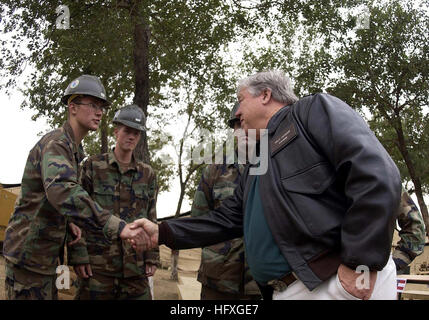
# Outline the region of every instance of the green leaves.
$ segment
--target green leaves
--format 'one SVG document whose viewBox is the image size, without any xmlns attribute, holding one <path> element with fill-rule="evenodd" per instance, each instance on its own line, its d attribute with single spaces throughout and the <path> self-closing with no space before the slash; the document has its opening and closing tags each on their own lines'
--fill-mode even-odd
<svg viewBox="0 0 429 320">
<path fill-rule="evenodd" d="M 268 43 L 256 48 L 248 44 L 241 67 L 247 71 L 267 69 L 282 69 L 291 76 L 297 95 L 301 96 L 321 91 L 325 91 L 338 97 L 360 112 L 367 120 L 371 128 L 395 161 L 401 172 L 404 182 L 413 181 L 419 204 L 428 225 L 429 220 L 422 192 L 429 193 L 429 170 L 426 161 L 429 155 L 428 115 L 429 109 L 429 62 L 429 9 L 427 1 L 396 0 L 382 1 L 365 0 L 359 1 L 336 0 L 308 1 L 301 0 L 291 1 L 266 1 L 260 0 L 253 10 L 266 10 L 261 15 L 270 20 L 267 24 L 270 29 L 266 31 Z M 370 24 L 362 26 L 358 23 L 364 13 Z M 271 13 L 267 14 L 267 5 Z"/>
<path fill-rule="evenodd" d="M 411 163 L 421 180 L 425 191 L 429 191 L 429 172 L 425 165 L 429 141 L 427 111 L 429 97 L 428 64 L 429 52 L 429 23 L 427 2 L 421 1 L 419 6 L 410 0 L 394 0 L 378 2 L 373 0 L 272 1 L 262 0 L 249 2 L 213 0 L 143 1 L 22 1 L 0 0 L 1 28 L 8 38 L 2 41 L 0 64 L 1 85 L 4 90 L 16 86 L 16 80 L 28 64 L 34 68 L 26 82 L 24 93 L 27 98 L 23 105 L 37 111 L 35 118 L 46 115 L 53 126 L 64 122 L 64 107 L 59 103 L 63 90 L 71 79 L 83 73 L 95 74 L 101 77 L 113 105 L 106 118 L 108 124 L 117 108 L 132 101 L 136 93 L 134 50 L 136 44 L 134 36 L 135 24 L 142 25 L 149 39 L 147 56 L 149 73 L 148 102 L 147 110 L 149 117 L 154 117 L 149 137 L 156 140 L 160 128 L 166 123 L 190 115 L 190 128 L 223 128 L 235 98 L 235 86 L 238 78 L 265 69 L 281 69 L 291 76 L 297 96 L 326 91 L 339 97 L 365 115 L 371 127 L 399 166 L 405 180 L 411 179 L 409 172 Z M 62 3 L 70 8 L 70 29 L 64 30 L 55 28 L 57 16 L 56 9 Z M 366 8 L 369 13 L 369 28 L 358 28 L 358 13 Z M 404 158 L 404 150 L 408 150 L 407 164 Z M 151 154 L 156 164 L 157 152 Z"/>
</svg>

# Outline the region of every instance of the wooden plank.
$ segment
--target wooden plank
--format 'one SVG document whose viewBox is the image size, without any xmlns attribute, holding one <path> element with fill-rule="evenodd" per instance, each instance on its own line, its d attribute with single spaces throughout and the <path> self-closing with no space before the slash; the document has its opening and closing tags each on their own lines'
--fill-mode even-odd
<svg viewBox="0 0 429 320">
<path fill-rule="evenodd" d="M 401 294 L 401 299 L 409 299 L 411 300 L 415 299 L 422 300 L 429 300 L 429 291 L 411 290 L 404 290 Z"/>
<path fill-rule="evenodd" d="M 184 285 L 178 284 L 177 286 L 179 299 L 182 300 L 200 300 L 200 291 L 198 290 L 193 290 L 189 287 Z"/>
<path fill-rule="evenodd" d="M 407 279 L 407 283 L 412 283 L 425 284 L 429 284 L 429 275 L 397 275 L 397 278 Z"/>
<path fill-rule="evenodd" d="M 179 275 L 179 281 L 177 285 L 177 289 L 178 295 L 180 300 L 200 300 L 201 287 L 201 283 L 197 281 L 197 279 L 193 277 L 188 277 L 181 275 Z"/>
</svg>

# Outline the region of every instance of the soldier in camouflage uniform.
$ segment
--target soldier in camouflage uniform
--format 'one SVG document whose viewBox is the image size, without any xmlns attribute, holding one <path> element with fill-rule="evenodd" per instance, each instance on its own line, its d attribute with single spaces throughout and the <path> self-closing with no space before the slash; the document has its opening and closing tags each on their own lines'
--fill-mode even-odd
<svg viewBox="0 0 429 320">
<path fill-rule="evenodd" d="M 120 237 L 128 238 L 133 235 L 124 221 L 98 206 L 78 183 L 78 164 L 83 158 L 83 150 L 80 142 L 89 131 L 97 130 L 103 113 L 103 108 L 109 105 L 103 85 L 97 77 L 84 75 L 69 83 L 62 100 L 68 107 L 68 119 L 62 127 L 43 136 L 30 152 L 22 179 L 21 190 L 7 228 L 4 242 L 3 253 L 6 260 L 6 273 L 5 286 L 7 299 L 57 299 L 56 276 L 56 269 L 65 242 L 68 217 L 75 217 L 80 224 L 96 227 L 103 231 L 103 241 Z"/>
<path fill-rule="evenodd" d="M 202 249 L 201 263 L 198 274 L 198 281 L 202 283 L 201 296 L 201 300 L 219 300 L 260 299 L 260 293 L 257 285 L 251 275 L 245 259 L 244 243 L 242 237 L 231 240 L 207 247 Z M 244 165 L 236 163 L 230 164 L 232 161 L 226 158 L 223 164 L 214 164 L 204 168 L 200 182 L 195 194 L 191 211 L 191 216 L 201 216 L 220 206 L 223 200 L 232 195 L 239 181 Z M 231 118 L 228 122 L 229 126 L 235 130 L 240 129 L 240 124 L 239 119 L 235 117 L 235 113 L 239 105 L 237 102 L 231 113 Z"/>
<path fill-rule="evenodd" d="M 157 181 L 153 169 L 148 165 L 134 159 L 133 152 L 144 129 L 145 117 L 140 108 L 135 105 L 125 107 L 118 111 L 114 118 L 116 142 L 116 146 L 112 152 L 94 156 L 84 162 L 81 174 L 81 183 L 95 201 L 105 209 L 110 211 L 128 223 L 143 217 L 156 223 L 156 209 Z M 159 249 L 148 251 L 141 253 L 136 253 L 129 243 L 118 239 L 110 241 L 105 240 L 100 229 L 89 227 L 84 230 L 84 237 L 75 245 L 68 248 L 69 257 L 68 261 L 70 265 L 74 265 L 75 271 L 79 277 L 79 285 L 75 299 L 82 300 L 92 299 L 97 300 L 124 300 L 128 299 L 139 300 L 151 300 L 151 295 L 148 281 L 148 277 L 153 275 L 159 262 Z"/>
<path fill-rule="evenodd" d="M 409 273 L 407 270 L 410 263 L 419 255 L 423 253 L 426 234 L 424 221 L 421 214 L 413 201 L 407 192 L 403 189 L 401 200 L 399 215 L 397 220 L 400 228 L 399 235 L 401 239 L 398 243 L 393 253 L 393 257 L 397 270 L 397 274 Z"/>
</svg>

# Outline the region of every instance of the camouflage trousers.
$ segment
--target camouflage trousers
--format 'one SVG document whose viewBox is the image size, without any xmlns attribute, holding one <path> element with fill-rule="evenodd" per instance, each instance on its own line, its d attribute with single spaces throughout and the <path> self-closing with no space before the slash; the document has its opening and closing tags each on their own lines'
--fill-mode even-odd
<svg viewBox="0 0 429 320">
<path fill-rule="evenodd" d="M 45 275 L 33 272 L 17 266 L 8 262 L 5 264 L 5 272 L 6 276 L 5 281 L 5 291 L 7 300 L 58 300 L 58 291 L 56 287 L 56 275 Z"/>
<path fill-rule="evenodd" d="M 75 300 L 152 300 L 148 279 L 144 276 L 128 278 L 120 278 L 102 275 L 95 272 L 93 272 L 93 276 L 87 279 L 78 279 L 78 288 L 76 293 Z"/>
</svg>

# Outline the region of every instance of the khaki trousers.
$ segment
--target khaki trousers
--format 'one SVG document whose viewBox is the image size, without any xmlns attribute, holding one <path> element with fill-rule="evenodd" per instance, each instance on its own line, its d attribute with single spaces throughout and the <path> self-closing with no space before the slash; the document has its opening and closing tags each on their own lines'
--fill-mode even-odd
<svg viewBox="0 0 429 320">
<path fill-rule="evenodd" d="M 297 280 L 293 283 L 285 290 L 281 292 L 277 291 L 274 291 L 273 296 L 273 300 L 359 300 L 344 289 L 339 281 L 338 274 L 335 274 L 319 286 L 312 291 L 309 291 L 302 281 Z M 383 270 L 377 272 L 377 278 L 375 283 L 374 290 L 371 296 L 370 300 L 397 300 L 396 283 L 396 268 L 392 257 L 390 257 L 387 264 Z"/>
</svg>

